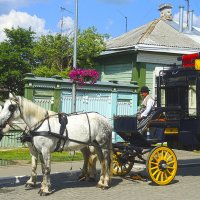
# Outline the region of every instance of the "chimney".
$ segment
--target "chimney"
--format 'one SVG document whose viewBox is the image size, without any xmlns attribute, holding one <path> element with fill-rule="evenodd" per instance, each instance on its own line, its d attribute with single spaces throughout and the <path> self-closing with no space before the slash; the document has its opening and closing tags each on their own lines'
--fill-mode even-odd
<svg viewBox="0 0 200 200">
<path fill-rule="evenodd" d="M 162 4 L 160 5 L 158 10 L 160 11 L 160 18 L 164 20 L 167 20 L 172 21 L 173 17 L 172 19 L 172 5 L 170 4 Z"/>
<path fill-rule="evenodd" d="M 189 18 L 188 29 L 190 33 L 192 31 L 193 21 L 193 10 L 192 10 L 190 11 L 189 12 Z"/>
<path fill-rule="evenodd" d="M 179 8 L 179 32 L 182 32 L 183 30 L 183 12 L 184 8 L 185 7 L 181 6 Z"/>
</svg>

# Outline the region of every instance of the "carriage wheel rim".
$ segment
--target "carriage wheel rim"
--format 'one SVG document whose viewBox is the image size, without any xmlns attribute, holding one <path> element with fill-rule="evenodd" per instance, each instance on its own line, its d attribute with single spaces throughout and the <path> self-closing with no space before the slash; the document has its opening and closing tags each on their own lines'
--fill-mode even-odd
<svg viewBox="0 0 200 200">
<path fill-rule="evenodd" d="M 155 183 L 159 185 L 165 185 L 170 183 L 174 178 L 176 174 L 177 170 L 177 159 L 175 153 L 170 148 L 166 147 L 158 147 L 154 149 L 153 149 L 149 156 L 148 161 L 147 167 L 147 171 L 151 180 Z"/>
<path fill-rule="evenodd" d="M 120 152 L 115 152 L 113 155 L 113 166 L 112 171 L 113 175 L 118 176 L 123 176 L 127 174 L 131 171 L 132 168 L 134 163 L 130 161 L 126 162 L 127 163 L 122 163 L 119 161 L 119 157 L 120 157 L 122 153 Z"/>
</svg>

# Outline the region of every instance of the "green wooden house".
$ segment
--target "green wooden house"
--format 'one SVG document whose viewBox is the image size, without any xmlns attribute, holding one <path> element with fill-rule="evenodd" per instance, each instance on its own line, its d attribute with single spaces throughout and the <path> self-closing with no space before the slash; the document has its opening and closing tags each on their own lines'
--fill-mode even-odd
<svg viewBox="0 0 200 200">
<path fill-rule="evenodd" d="M 169 4 L 164 4 L 159 7 L 160 14 L 160 18 L 152 21 L 144 25 L 117 37 L 107 41 L 107 48 L 98 58 L 99 65 L 97 68 L 101 73 L 100 81 L 110 81 L 127 82 L 136 81 L 140 87 L 143 85 L 147 85 L 151 90 L 152 95 L 156 98 L 155 89 L 156 85 L 155 84 L 156 76 L 158 76 L 161 69 L 166 68 L 173 67 L 174 64 L 181 65 L 181 61 L 177 61 L 177 57 L 184 54 L 188 54 L 198 52 L 200 51 L 200 33 L 192 24 L 193 11 L 190 12 L 190 17 L 188 26 L 186 28 L 183 22 L 183 12 L 184 8 L 180 7 L 179 23 L 174 22 L 172 19 L 172 6 Z"/>
</svg>

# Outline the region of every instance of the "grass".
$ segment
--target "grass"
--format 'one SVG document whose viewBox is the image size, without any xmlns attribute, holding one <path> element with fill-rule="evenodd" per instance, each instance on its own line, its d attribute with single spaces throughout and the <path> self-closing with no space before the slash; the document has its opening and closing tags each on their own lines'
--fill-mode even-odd
<svg viewBox="0 0 200 200">
<path fill-rule="evenodd" d="M 31 156 L 28 148 L 17 148 L 19 149 L 5 150 L 0 150 L 0 160 L 9 161 L 9 162 L 14 164 L 15 163 L 20 163 L 19 161 L 26 163 L 30 163 L 31 161 Z M 55 152 L 51 154 L 52 162 L 72 161 L 77 160 L 81 160 L 83 159 L 82 154 L 81 152 L 75 152 L 74 156 L 72 153 L 68 152 Z"/>
</svg>

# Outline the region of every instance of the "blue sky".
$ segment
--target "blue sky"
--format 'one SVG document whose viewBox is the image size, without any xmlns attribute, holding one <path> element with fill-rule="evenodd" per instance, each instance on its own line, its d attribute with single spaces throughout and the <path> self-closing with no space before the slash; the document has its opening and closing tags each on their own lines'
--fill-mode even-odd
<svg viewBox="0 0 200 200">
<path fill-rule="evenodd" d="M 126 28 L 126 16 L 127 18 L 127 25 L 128 31 L 147 23 L 159 17 L 159 13 L 158 8 L 160 4 L 167 3 L 171 3 L 173 7 L 173 14 L 177 20 L 177 18 L 180 5 L 184 6 L 186 11 L 186 0 L 78 0 L 79 12 L 79 18 L 78 25 L 82 30 L 94 25 L 98 32 L 102 34 L 106 33 L 113 37 L 119 36 L 125 32 Z M 4 39 L 3 29 L 20 26 L 20 27 L 27 28 L 31 26 L 33 30 L 39 34 L 56 33 L 61 32 L 61 20 L 63 16 L 63 21 L 62 32 L 70 32 L 73 28 L 75 13 L 75 0 L 0 0 L 0 42 Z M 189 0 L 190 4 L 190 9 L 194 11 L 194 25 L 200 27 L 200 0 Z M 67 9 L 62 11 L 61 7 Z"/>
</svg>

